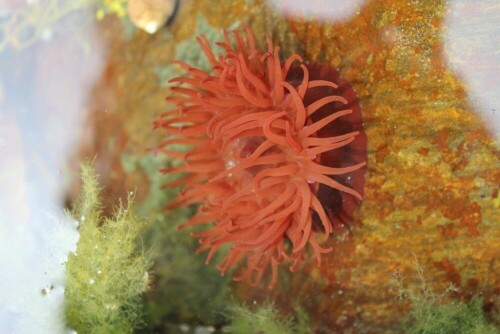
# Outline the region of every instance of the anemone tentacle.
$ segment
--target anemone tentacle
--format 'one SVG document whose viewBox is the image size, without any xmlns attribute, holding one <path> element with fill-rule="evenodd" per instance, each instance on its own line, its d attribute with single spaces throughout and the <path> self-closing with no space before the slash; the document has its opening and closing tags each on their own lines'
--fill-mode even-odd
<svg viewBox="0 0 500 334">
<path fill-rule="evenodd" d="M 206 36 L 197 37 L 198 44 L 212 65 L 213 73 L 208 73 L 182 62 L 175 62 L 186 71 L 186 76 L 171 79 L 171 95 L 167 99 L 176 106 L 173 110 L 163 113 L 155 123 L 155 127 L 161 128 L 174 137 L 161 143 L 154 151 L 184 160 L 184 165 L 164 171 L 171 173 L 185 173 L 184 179 L 174 181 L 168 186 L 178 186 L 185 181 L 189 182 L 169 208 L 201 203 L 197 213 L 179 228 L 204 225 L 207 229 L 192 234 L 200 239 L 199 251 L 208 250 L 207 264 L 222 245 L 229 244 L 229 250 L 218 266 L 223 275 L 238 264 L 245 263 L 241 272 L 234 280 L 247 280 L 253 285 L 259 284 L 269 267 L 271 271 L 270 288 L 277 283 L 278 267 L 285 261 L 291 263 L 290 270 L 294 271 L 304 259 L 303 252 L 307 245 L 312 249 L 320 266 L 322 255 L 332 250 L 320 246 L 313 230 L 313 216 L 317 215 L 326 237 L 333 232 L 332 223 L 318 198 L 317 189 L 322 184 L 360 199 L 362 194 L 330 177 L 353 172 L 363 167 L 366 162 L 359 162 L 350 166 L 326 166 L 321 164 L 321 155 L 349 144 L 359 135 L 358 131 L 327 137 L 318 136 L 318 132 L 333 122 L 352 113 L 352 109 L 346 108 L 314 121 L 311 116 L 327 105 L 333 103 L 348 105 L 346 97 L 332 94 L 305 105 L 304 98 L 308 91 L 319 87 L 338 88 L 337 84 L 327 80 L 310 80 L 310 74 L 300 55 L 293 54 L 282 63 L 279 56 L 279 48 L 273 45 L 271 37 L 267 36 L 268 49 L 264 51 L 257 49 L 252 29 L 246 27 L 246 38 L 236 31 L 232 31 L 233 43 L 229 33 L 224 32 L 224 41 L 216 44 L 224 51 L 216 56 Z M 304 74 L 296 87 L 286 79 L 295 63 Z M 177 152 L 168 146 L 180 144 L 192 146 L 191 151 Z"/>
</svg>

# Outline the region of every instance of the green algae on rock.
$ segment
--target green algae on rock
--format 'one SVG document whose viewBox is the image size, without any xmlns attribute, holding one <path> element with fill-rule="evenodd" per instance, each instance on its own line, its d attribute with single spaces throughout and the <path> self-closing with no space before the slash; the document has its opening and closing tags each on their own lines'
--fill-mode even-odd
<svg viewBox="0 0 500 334">
<path fill-rule="evenodd" d="M 149 282 L 148 271 L 151 265 L 150 254 L 142 247 L 139 237 L 145 225 L 136 214 L 132 206 L 133 195 L 129 194 L 126 204 L 120 203 L 113 218 L 105 218 L 101 216 L 100 190 L 95 172 L 88 163 L 81 166 L 83 184 L 81 196 L 72 213 L 74 219 L 78 221 L 80 236 L 76 251 L 68 256 L 65 298 L 65 314 L 67 325 L 79 333 L 131 333 L 140 323 L 139 315 L 141 311 L 141 294 L 148 288 Z"/>
<path fill-rule="evenodd" d="M 284 317 L 279 314 L 277 309 L 271 303 L 265 303 L 264 305 L 256 307 L 248 307 L 244 305 L 235 304 L 230 307 L 228 317 L 231 323 L 228 327 L 230 332 L 236 334 L 256 334 L 260 333 L 275 334 L 304 334 L 311 333 L 311 326 L 309 322 L 309 318 L 307 314 L 300 306 L 296 305 L 294 309 L 295 312 L 293 317 Z"/>
<path fill-rule="evenodd" d="M 414 254 L 415 260 L 416 272 L 415 277 L 416 281 L 415 284 L 405 283 L 403 278 L 398 272 L 394 272 L 392 276 L 392 281 L 397 288 L 398 298 L 401 302 L 406 299 L 410 301 L 412 307 L 408 318 L 405 322 L 405 333 L 412 334 L 431 334 L 435 333 L 450 334 L 460 333 L 475 334 L 492 334 L 498 332 L 498 328 L 487 320 L 483 308 L 483 300 L 477 295 L 472 296 L 467 302 L 447 299 L 460 290 L 455 284 L 450 284 L 442 293 L 437 293 L 431 288 L 424 275 L 424 271 Z"/>
</svg>

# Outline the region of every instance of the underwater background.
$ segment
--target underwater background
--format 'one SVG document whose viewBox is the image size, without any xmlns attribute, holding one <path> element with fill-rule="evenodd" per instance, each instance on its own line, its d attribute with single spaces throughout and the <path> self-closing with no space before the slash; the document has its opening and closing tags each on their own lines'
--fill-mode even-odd
<svg viewBox="0 0 500 334">
<path fill-rule="evenodd" d="M 500 2 L 496 0 L 287 1 L 283 0 L 128 0 L 0 0 L 0 333 L 346 333 L 497 333 L 500 322 L 500 198 L 500 93 Z M 218 252 L 212 264 L 205 265 L 206 252 L 197 253 L 198 242 L 189 229 L 177 229 L 196 212 L 196 206 L 165 210 L 167 204 L 179 197 L 179 188 L 163 187 L 177 176 L 159 171 L 180 166 L 183 162 L 151 151 L 166 139 L 165 133 L 152 127 L 161 114 L 173 107 L 164 99 L 171 94 L 170 79 L 183 75 L 183 69 L 172 60 L 181 60 L 208 73 L 212 68 L 195 38 L 203 33 L 216 51 L 215 42 L 224 40 L 223 30 L 252 28 L 258 44 L 264 46 L 266 32 L 279 47 L 283 59 L 296 52 L 305 62 L 329 65 L 351 84 L 358 96 L 366 139 L 366 167 L 362 202 L 354 211 L 347 228 L 337 228 L 324 245 L 334 249 L 323 256 L 319 267 L 311 251 L 305 251 L 304 262 L 293 272 L 280 267 L 277 284 L 270 290 L 265 282 L 254 287 L 245 282 L 233 282 L 231 273 L 222 276 L 215 266 L 225 254 Z"/>
</svg>

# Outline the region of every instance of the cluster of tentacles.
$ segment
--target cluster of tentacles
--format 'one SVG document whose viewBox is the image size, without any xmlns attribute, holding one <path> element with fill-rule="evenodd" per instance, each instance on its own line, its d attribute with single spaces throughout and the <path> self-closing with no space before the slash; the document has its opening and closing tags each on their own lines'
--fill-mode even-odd
<svg viewBox="0 0 500 334">
<path fill-rule="evenodd" d="M 156 150 L 171 157 L 182 159 L 183 165 L 178 168 L 164 169 L 164 173 L 183 173 L 183 177 L 167 185 L 171 187 L 183 186 L 178 198 L 168 205 L 169 209 L 199 203 L 198 212 L 180 228 L 206 224 L 204 231 L 192 233 L 201 241 L 199 251 L 208 250 L 207 264 L 222 245 L 229 245 L 228 252 L 218 267 L 224 274 L 239 262 L 247 261 L 235 279 L 244 279 L 258 285 L 269 266 L 271 270 L 270 287 L 277 282 L 278 266 L 285 261 L 289 261 L 292 272 L 303 259 L 303 251 L 308 244 L 314 252 L 319 266 L 322 254 L 332 250 L 320 246 L 313 228 L 315 218 L 327 238 L 332 232 L 332 224 L 317 196 L 318 187 L 322 184 L 361 199 L 361 194 L 353 189 L 334 180 L 332 176 L 352 172 L 365 165 L 365 161 L 346 167 L 330 167 L 321 163 L 321 154 L 346 146 L 360 133 L 356 131 L 329 137 L 318 137 L 318 131 L 341 117 L 353 112 L 348 107 L 315 121 L 311 116 L 325 105 L 332 103 L 349 104 L 343 96 L 328 95 L 306 106 L 303 101 L 307 91 L 316 87 L 338 88 L 335 83 L 325 80 L 309 80 L 309 73 L 300 56 L 294 54 L 282 63 L 279 57 L 279 48 L 274 46 L 271 38 L 267 36 L 268 50 L 262 51 L 257 48 L 252 31 L 247 27 L 245 39 L 238 32 L 232 32 L 234 41 L 225 32 L 224 41 L 216 44 L 224 51 L 216 56 L 205 36 L 198 37 L 198 43 L 212 65 L 213 71 L 208 73 L 181 62 L 175 62 L 187 72 L 186 76 L 172 79 L 171 95 L 166 99 L 177 107 L 165 113 L 155 122 L 155 126 L 166 130 L 169 137 Z M 302 80 L 295 85 L 285 80 L 292 66 L 302 71 Z M 189 151 L 181 152 L 170 149 L 170 145 L 185 145 L 191 147 Z"/>
</svg>

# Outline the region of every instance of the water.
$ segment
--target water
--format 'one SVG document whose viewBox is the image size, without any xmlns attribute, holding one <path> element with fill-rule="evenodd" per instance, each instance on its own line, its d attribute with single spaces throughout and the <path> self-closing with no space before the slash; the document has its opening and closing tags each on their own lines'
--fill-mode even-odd
<svg viewBox="0 0 500 334">
<path fill-rule="evenodd" d="M 53 265 L 75 246 L 77 240 L 72 222 L 60 223 L 62 212 L 79 194 L 78 166 L 82 160 L 91 159 L 104 187 L 104 212 L 110 216 L 117 201 L 133 190 L 138 211 L 151 222 L 151 229 L 144 237 L 145 243 L 159 243 L 151 291 L 145 297 L 147 328 L 173 331 L 187 325 L 192 332 L 201 324 L 219 329 L 227 324 L 222 309 L 233 300 L 264 302 L 271 299 L 282 313 L 294 315 L 293 305 L 298 302 L 308 315 L 312 329 L 319 333 L 402 332 L 402 318 L 413 306 L 407 292 L 399 299 L 401 287 L 422 286 L 422 276 L 431 290 L 440 295 L 452 284 L 457 290 L 446 294 L 443 300 L 467 301 L 474 295 L 481 296 L 490 317 L 498 306 L 498 289 L 500 242 L 497 231 L 500 220 L 499 169 L 500 100 L 495 88 L 500 86 L 499 26 L 500 8 L 498 1 L 471 2 L 465 1 L 355 1 L 347 5 L 333 1 L 198 1 L 182 2 L 166 26 L 151 35 L 133 26 L 124 6 L 106 6 L 106 2 L 80 0 L 70 5 L 62 1 L 0 1 L 0 224 L 2 280 L 1 323 L 5 332 L 28 332 L 32 325 L 49 331 L 61 327 L 63 270 Z M 167 213 L 163 208 L 178 192 L 160 189 L 166 180 L 157 170 L 169 166 L 164 156 L 155 157 L 147 151 L 166 139 L 162 130 L 152 130 L 152 123 L 170 106 L 163 100 L 169 93 L 168 80 L 184 72 L 170 62 L 178 58 L 209 72 L 210 66 L 193 37 L 204 33 L 210 41 L 223 40 L 222 28 L 239 28 L 246 23 L 253 29 L 258 46 L 266 48 L 265 34 L 269 32 L 283 59 L 296 52 L 309 64 L 325 64 L 335 69 L 352 85 L 358 96 L 366 136 L 367 166 L 364 175 L 364 198 L 344 227 L 335 228 L 325 246 L 333 247 L 333 252 L 324 255 L 318 268 L 311 248 L 304 252 L 305 262 L 292 274 L 284 264 L 275 287 L 268 291 L 266 275 L 261 286 L 251 287 L 245 282 L 230 283 L 231 275 L 221 278 L 215 264 L 203 265 L 206 254 L 196 254 L 197 241 L 186 231 L 175 230 L 195 209 Z M 28 305 L 52 305 L 49 312 L 38 312 Z M 142 14 L 143 25 L 159 19 Z M 58 228 L 62 228 L 64 244 L 56 241 Z M 50 286 L 50 296 L 39 293 Z"/>
</svg>

